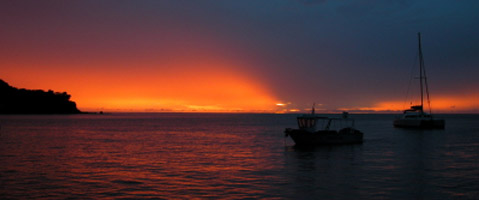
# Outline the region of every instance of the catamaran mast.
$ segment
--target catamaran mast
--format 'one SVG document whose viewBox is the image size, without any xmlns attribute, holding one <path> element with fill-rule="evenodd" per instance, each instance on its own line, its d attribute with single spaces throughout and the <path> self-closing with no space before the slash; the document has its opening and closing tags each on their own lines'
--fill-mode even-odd
<svg viewBox="0 0 479 200">
<path fill-rule="evenodd" d="M 419 54 L 419 62 L 420 67 L 419 69 L 420 73 L 419 80 L 420 84 L 421 102 L 421 112 L 423 112 L 423 64 L 424 64 L 422 52 L 421 45 L 421 39 L 420 32 L 418 32 L 418 36 Z"/>
<path fill-rule="evenodd" d="M 423 112 L 424 107 L 422 106 L 424 105 L 423 102 L 424 97 L 423 96 L 424 93 L 423 84 L 425 84 L 425 88 L 427 96 L 427 101 L 429 109 L 429 114 L 433 114 L 431 112 L 430 100 L 428 88 L 427 78 L 425 69 L 424 62 L 421 45 L 421 37 L 420 32 L 418 32 L 419 52 L 420 71 L 420 78 L 419 76 L 420 82 L 421 101 L 421 108 L 422 108 L 421 112 Z"/>
</svg>

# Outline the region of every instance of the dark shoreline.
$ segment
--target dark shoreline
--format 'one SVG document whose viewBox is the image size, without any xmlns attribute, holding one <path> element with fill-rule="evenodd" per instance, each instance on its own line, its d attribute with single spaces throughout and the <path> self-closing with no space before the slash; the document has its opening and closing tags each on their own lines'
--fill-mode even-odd
<svg viewBox="0 0 479 200">
<path fill-rule="evenodd" d="M 3 96 L 0 100 L 0 114 L 80 114 L 85 113 L 76 108 L 76 103 L 70 100 L 71 96 L 66 92 L 55 92 L 52 90 L 45 91 L 41 90 L 20 89 L 12 86 L 0 79 L 0 93 Z"/>
</svg>

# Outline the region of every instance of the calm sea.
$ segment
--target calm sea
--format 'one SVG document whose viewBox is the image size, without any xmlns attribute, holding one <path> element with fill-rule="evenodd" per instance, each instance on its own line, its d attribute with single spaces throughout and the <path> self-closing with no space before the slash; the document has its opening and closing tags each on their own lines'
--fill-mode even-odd
<svg viewBox="0 0 479 200">
<path fill-rule="evenodd" d="M 51 115 L 47 116 L 31 115 L 0 116 L 0 199 L 97 199 L 101 198 L 128 199 L 140 199 L 144 198 L 165 199 L 219 198 L 224 199 L 458 199 L 479 199 L 479 115 L 444 115 L 447 129 L 426 131 L 397 129 L 392 127 L 393 115 L 351 115 L 356 121 L 356 127 L 365 133 L 363 145 L 331 146 L 307 149 L 295 148 L 291 138 L 284 138 L 284 128 L 296 126 L 295 115 L 257 114 L 129 114 L 82 115 Z"/>
</svg>

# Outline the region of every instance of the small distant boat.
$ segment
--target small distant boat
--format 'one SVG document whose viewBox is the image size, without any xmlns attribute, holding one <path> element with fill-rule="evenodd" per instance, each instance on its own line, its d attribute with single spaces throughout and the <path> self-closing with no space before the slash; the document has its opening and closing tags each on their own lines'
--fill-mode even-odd
<svg viewBox="0 0 479 200">
<path fill-rule="evenodd" d="M 420 33 L 418 33 L 419 49 L 419 70 L 420 94 L 421 98 L 420 101 L 420 105 L 415 105 L 404 111 L 402 116 L 394 120 L 393 124 L 395 127 L 404 128 L 429 129 L 444 129 L 445 125 L 445 119 L 439 119 L 435 118 L 430 114 L 431 110 L 429 97 L 429 93 L 424 63 L 421 46 L 421 38 Z M 429 107 L 429 113 L 424 111 L 424 91 L 426 94 L 427 100 Z M 423 90 L 425 86 L 425 91 Z"/>
<path fill-rule="evenodd" d="M 285 137 L 290 136 L 297 146 L 331 145 L 340 144 L 355 144 L 363 142 L 363 134 L 361 131 L 354 129 L 354 120 L 348 117 L 348 113 L 344 112 L 341 118 L 320 117 L 314 114 L 314 106 L 311 114 L 307 114 L 297 117 L 299 129 L 286 128 L 285 133 Z"/>
</svg>

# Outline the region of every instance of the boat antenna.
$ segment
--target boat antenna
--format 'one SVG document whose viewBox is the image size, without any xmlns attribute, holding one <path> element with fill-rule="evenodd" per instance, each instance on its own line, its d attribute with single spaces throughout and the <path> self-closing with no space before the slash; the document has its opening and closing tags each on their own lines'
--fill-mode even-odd
<svg viewBox="0 0 479 200">
<path fill-rule="evenodd" d="M 312 110 L 312 115 L 315 115 L 315 103 L 313 103 Z"/>
</svg>

